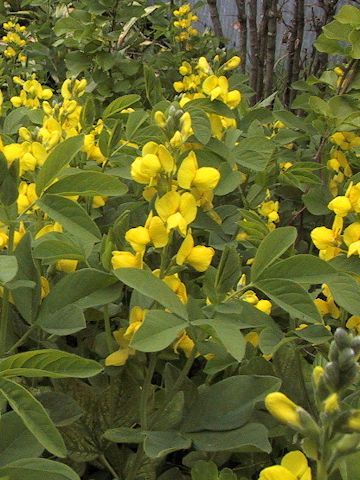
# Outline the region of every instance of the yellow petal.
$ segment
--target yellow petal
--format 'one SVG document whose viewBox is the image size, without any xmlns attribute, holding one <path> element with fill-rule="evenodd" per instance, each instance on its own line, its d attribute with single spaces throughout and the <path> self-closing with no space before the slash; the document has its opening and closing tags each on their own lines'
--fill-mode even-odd
<svg viewBox="0 0 360 480">
<path fill-rule="evenodd" d="M 165 225 L 161 218 L 156 216 L 151 219 L 149 226 L 149 233 L 151 241 L 156 248 L 162 248 L 167 245 L 168 241 L 168 233 Z"/>
<path fill-rule="evenodd" d="M 188 155 L 182 162 L 179 168 L 177 173 L 177 177 L 178 183 L 180 187 L 186 189 L 190 189 L 191 186 L 196 174 L 198 168 L 198 164 L 195 152 L 191 151 Z"/>
<path fill-rule="evenodd" d="M 306 471 L 308 467 L 308 462 L 306 457 L 300 450 L 290 452 L 284 456 L 281 462 L 281 465 L 295 475 L 295 476 L 300 478 Z"/>
<path fill-rule="evenodd" d="M 183 265 L 194 246 L 194 241 L 192 236 L 189 232 L 183 241 L 177 253 L 176 258 L 176 263 L 179 265 Z"/>
<path fill-rule="evenodd" d="M 121 366 L 125 365 L 126 361 L 128 360 L 129 354 L 129 350 L 127 349 L 123 349 L 112 353 L 105 360 L 105 365 L 108 366 Z"/>
<path fill-rule="evenodd" d="M 173 158 L 169 151 L 168 151 L 164 145 L 159 145 L 157 155 L 160 161 L 161 165 L 163 169 L 166 173 L 172 173 L 174 169 L 175 163 Z"/>
<path fill-rule="evenodd" d="M 285 468 L 281 466 L 272 466 L 262 470 L 259 477 L 259 480 L 297 480 L 297 478 L 290 472 Z"/>
<path fill-rule="evenodd" d="M 186 263 L 190 264 L 195 270 L 199 272 L 203 272 L 207 270 L 210 265 L 215 252 L 213 248 L 200 245 L 193 247 L 186 259 Z"/>
<path fill-rule="evenodd" d="M 175 214 L 178 210 L 180 205 L 180 201 L 181 197 L 179 193 L 174 191 L 172 191 L 167 193 L 160 198 L 157 199 L 155 203 L 155 207 L 161 219 L 167 220 L 169 216 Z"/>
<path fill-rule="evenodd" d="M 213 90 L 217 87 L 219 82 L 218 78 L 214 75 L 211 75 L 205 79 L 202 85 L 203 92 L 207 94 L 208 95 L 210 95 L 212 91 Z"/>
<path fill-rule="evenodd" d="M 201 192 L 205 191 L 212 190 L 216 187 L 220 179 L 220 174 L 218 170 L 214 168 L 210 167 L 200 167 L 196 172 L 195 177 L 193 181 L 193 185 Z"/>
<path fill-rule="evenodd" d="M 197 213 L 196 199 L 195 198 L 191 193 L 187 192 L 185 192 L 185 193 L 181 195 L 179 207 L 179 210 L 181 214 L 187 223 L 188 224 L 195 220 Z"/>
</svg>

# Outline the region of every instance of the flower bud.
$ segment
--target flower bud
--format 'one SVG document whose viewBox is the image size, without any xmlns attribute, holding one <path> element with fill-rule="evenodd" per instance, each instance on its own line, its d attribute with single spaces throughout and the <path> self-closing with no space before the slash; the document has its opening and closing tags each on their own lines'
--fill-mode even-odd
<svg viewBox="0 0 360 480">
<path fill-rule="evenodd" d="M 349 454 L 356 450 L 358 447 L 360 443 L 360 434 L 348 434 L 343 436 L 336 446 L 336 450 L 339 455 L 344 455 Z"/>
<path fill-rule="evenodd" d="M 352 346 L 351 345 L 351 339 L 348 334 L 346 330 L 342 328 L 337 328 L 335 332 L 334 337 L 335 342 L 339 349 L 341 349 Z"/>
<path fill-rule="evenodd" d="M 277 420 L 290 426 L 296 429 L 302 429 L 299 413 L 299 407 L 291 400 L 287 396 L 280 392 L 275 392 L 267 395 L 265 399 L 265 405 L 270 414 L 274 416 Z"/>
</svg>

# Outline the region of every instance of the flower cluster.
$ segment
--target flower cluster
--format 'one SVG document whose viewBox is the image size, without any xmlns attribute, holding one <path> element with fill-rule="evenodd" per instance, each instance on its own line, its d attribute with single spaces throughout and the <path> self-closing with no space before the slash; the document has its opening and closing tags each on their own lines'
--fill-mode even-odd
<svg viewBox="0 0 360 480">
<path fill-rule="evenodd" d="M 173 11 L 173 14 L 176 19 L 173 23 L 176 33 L 175 40 L 179 42 L 186 42 L 186 49 L 191 51 L 191 45 L 189 42 L 190 38 L 197 36 L 199 32 L 196 28 L 192 27 L 194 22 L 198 21 L 198 17 L 193 13 L 189 4 L 183 4 L 180 8 Z"/>
<path fill-rule="evenodd" d="M 328 203 L 328 208 L 335 213 L 335 218 L 331 229 L 324 226 L 315 228 L 311 233 L 311 237 L 314 244 L 319 250 L 319 255 L 321 259 L 329 260 L 341 253 L 346 253 L 348 257 L 355 254 L 360 256 L 360 222 L 354 221 L 344 229 L 344 219 L 349 216 L 352 219 L 360 213 L 360 183 L 353 185 L 351 182 L 346 191 L 345 195 L 336 197 Z"/>
<path fill-rule="evenodd" d="M 15 108 L 23 106 L 31 109 L 35 109 L 40 108 L 42 101 L 52 99 L 53 93 L 51 89 L 47 87 L 44 88 L 36 78 L 34 73 L 29 80 L 24 80 L 17 76 L 13 77 L 13 80 L 16 85 L 20 85 L 22 88 L 18 96 L 13 96 L 10 100 L 12 104 Z"/>
<path fill-rule="evenodd" d="M 27 34 L 26 27 L 14 22 L 11 21 L 3 23 L 3 28 L 7 33 L 2 37 L 2 41 L 6 46 L 2 54 L 7 58 L 16 60 L 21 63 L 26 62 L 27 56 L 23 52 L 24 48 L 26 44 L 26 40 Z"/>
</svg>

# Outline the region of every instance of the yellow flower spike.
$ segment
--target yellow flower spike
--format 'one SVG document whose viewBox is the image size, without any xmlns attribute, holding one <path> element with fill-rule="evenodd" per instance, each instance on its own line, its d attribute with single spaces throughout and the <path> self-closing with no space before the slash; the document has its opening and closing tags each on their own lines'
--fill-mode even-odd
<svg viewBox="0 0 360 480">
<path fill-rule="evenodd" d="M 133 228 L 127 231 L 125 235 L 125 239 L 131 246 L 136 252 L 143 252 L 145 249 L 147 244 L 151 242 L 150 236 L 148 231 L 145 227 L 139 226 L 140 227 Z"/>
<path fill-rule="evenodd" d="M 291 400 L 287 396 L 280 392 L 275 392 L 267 395 L 265 399 L 265 405 L 270 414 L 275 417 L 279 421 L 295 428 L 301 428 L 300 415 L 299 417 L 298 409 L 299 407 Z"/>
<path fill-rule="evenodd" d="M 135 255 L 130 252 L 124 251 L 112 251 L 112 257 L 111 262 L 113 269 L 124 268 L 142 268 L 142 256 L 141 252 L 136 253 Z"/>
<path fill-rule="evenodd" d="M 76 271 L 78 264 L 78 260 L 64 259 L 57 261 L 55 265 L 57 270 L 68 273 L 71 273 Z"/>
<path fill-rule="evenodd" d="M 335 214 L 341 217 L 344 217 L 348 215 L 352 210 L 352 206 L 350 200 L 345 196 L 338 196 L 333 199 L 333 200 L 329 202 L 328 207 L 330 210 L 334 211 Z"/>
<path fill-rule="evenodd" d="M 329 414 L 335 413 L 335 412 L 339 410 L 340 407 L 338 394 L 337 393 L 333 393 L 327 397 L 323 403 L 324 411 Z"/>
<path fill-rule="evenodd" d="M 311 231 L 311 238 L 315 246 L 320 250 L 324 250 L 329 247 L 333 247 L 338 245 L 337 236 L 334 231 L 326 227 L 317 227 Z"/>
<path fill-rule="evenodd" d="M 324 368 L 320 366 L 316 366 L 313 370 L 312 375 L 313 380 L 315 385 L 317 386 L 318 385 L 320 380 L 324 373 Z"/>
</svg>

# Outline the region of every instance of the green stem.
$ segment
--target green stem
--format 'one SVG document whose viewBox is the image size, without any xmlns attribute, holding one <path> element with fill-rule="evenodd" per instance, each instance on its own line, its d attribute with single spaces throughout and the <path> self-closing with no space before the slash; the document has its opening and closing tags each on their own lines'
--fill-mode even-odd
<svg viewBox="0 0 360 480">
<path fill-rule="evenodd" d="M 105 329 L 106 341 L 109 353 L 112 353 L 113 349 L 113 338 L 112 334 L 111 327 L 109 312 L 108 305 L 104 305 L 104 325 Z"/>
<path fill-rule="evenodd" d="M 18 347 L 22 346 L 23 344 L 31 334 L 37 327 L 36 323 L 30 326 L 30 327 L 22 336 L 6 353 L 8 355 L 12 354 L 16 351 Z"/>
<path fill-rule="evenodd" d="M 328 474 L 326 464 L 323 460 L 318 460 L 317 465 L 317 472 L 316 479 L 319 480 L 328 480 Z"/>
<path fill-rule="evenodd" d="M 142 390 L 140 401 L 140 423 L 142 432 L 148 430 L 148 418 L 147 414 L 148 406 L 148 401 L 150 396 L 152 383 L 152 378 L 154 374 L 157 358 L 156 354 L 150 354 L 150 360 L 148 368 L 145 377 Z M 134 459 L 132 467 L 129 473 L 126 478 L 126 480 L 135 480 L 139 469 L 142 463 L 143 458 L 144 454 L 144 449 L 142 444 L 139 445 L 136 453 Z"/>
<path fill-rule="evenodd" d="M 8 289 L 4 287 L 2 303 L 2 307 L 0 325 L 0 356 L 4 354 L 6 350 L 6 344 L 8 327 L 9 305 L 9 299 L 10 293 Z M 8 244 L 7 255 L 11 255 L 13 251 L 14 241 L 15 228 L 12 222 L 9 227 L 9 237 Z"/>
<path fill-rule="evenodd" d="M 114 478 L 115 479 L 117 480 L 119 477 L 117 473 L 113 468 L 106 458 L 105 455 L 101 455 L 99 458 L 101 462 L 109 471 Z"/>
</svg>

